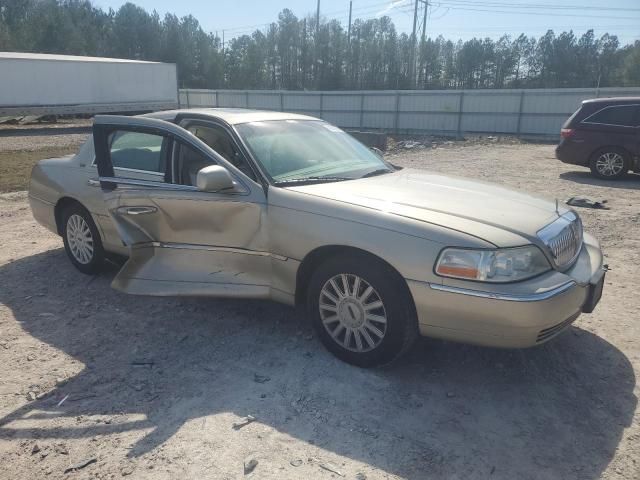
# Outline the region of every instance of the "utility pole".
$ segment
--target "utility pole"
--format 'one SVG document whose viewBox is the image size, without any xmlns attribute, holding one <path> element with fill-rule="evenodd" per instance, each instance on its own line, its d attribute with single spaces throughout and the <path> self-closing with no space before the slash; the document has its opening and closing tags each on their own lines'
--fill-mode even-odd
<svg viewBox="0 0 640 480">
<path fill-rule="evenodd" d="M 421 42 L 423 43 L 425 42 L 426 32 L 426 27 L 427 17 L 428 7 L 429 5 L 428 0 L 424 0 L 424 8 L 422 36 Z"/>
<path fill-rule="evenodd" d="M 225 75 L 226 77 L 225 64 L 225 31 L 223 28 L 222 33 L 222 77 L 223 83 L 226 87 L 226 80 Z"/>
<path fill-rule="evenodd" d="M 422 31 L 422 36 L 420 46 L 421 49 L 423 49 L 425 44 L 426 34 L 426 29 L 427 17 L 428 7 L 429 5 L 428 0 L 421 0 L 424 4 L 423 20 Z M 426 84 L 426 70 L 425 73 L 425 78 L 423 83 Z"/>
<path fill-rule="evenodd" d="M 414 0 L 414 5 L 413 26 L 411 40 L 411 50 L 409 70 L 409 85 L 412 89 L 415 85 L 415 66 L 416 34 L 418 7 L 419 0 Z"/>
<path fill-rule="evenodd" d="M 348 30 L 348 44 L 350 44 L 351 22 L 352 24 L 352 0 L 349 3 L 349 11 Z"/>
<path fill-rule="evenodd" d="M 319 33 L 320 11 L 320 0 L 317 0 L 316 22 L 314 40 L 314 65 L 313 63 L 314 82 L 317 87 L 319 84 L 318 78 L 319 74 L 318 61 L 318 55 L 319 47 L 318 49 L 319 39 Z"/>
</svg>

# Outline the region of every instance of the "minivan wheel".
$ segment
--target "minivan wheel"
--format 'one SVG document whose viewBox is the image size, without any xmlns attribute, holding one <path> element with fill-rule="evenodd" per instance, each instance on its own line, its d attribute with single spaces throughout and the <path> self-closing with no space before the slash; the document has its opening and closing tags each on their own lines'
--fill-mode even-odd
<svg viewBox="0 0 640 480">
<path fill-rule="evenodd" d="M 63 239 L 66 253 L 74 266 L 83 273 L 88 274 L 93 274 L 98 272 L 103 267 L 105 256 L 100 236 L 97 228 L 89 212 L 79 204 L 72 204 L 64 210 L 62 215 L 63 229 Z"/>
<path fill-rule="evenodd" d="M 615 148 L 606 148 L 600 150 L 593 155 L 590 162 L 590 168 L 592 173 L 597 177 L 603 179 L 619 179 L 625 176 L 629 169 L 629 164 L 626 152 Z"/>
<path fill-rule="evenodd" d="M 326 348 L 343 361 L 361 367 L 372 367 L 389 363 L 408 349 L 417 336 L 417 323 L 410 296 L 396 279 L 397 275 L 385 264 L 355 255 L 334 257 L 324 262 L 313 274 L 308 288 L 307 307 L 314 329 Z"/>
</svg>

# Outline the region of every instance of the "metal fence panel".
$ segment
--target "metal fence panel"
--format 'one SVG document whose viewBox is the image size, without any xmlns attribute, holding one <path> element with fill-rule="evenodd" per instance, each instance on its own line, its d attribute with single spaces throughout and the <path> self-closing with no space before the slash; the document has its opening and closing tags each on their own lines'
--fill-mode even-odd
<svg viewBox="0 0 640 480">
<path fill-rule="evenodd" d="M 406 94 L 400 93 L 399 104 L 400 111 L 409 112 L 458 112 L 460 107 L 460 92 L 450 91 L 452 92 L 431 95 L 417 94 Z"/>
<path fill-rule="evenodd" d="M 369 113 L 365 111 L 363 117 L 362 128 L 367 129 L 378 129 L 387 131 L 394 129 L 394 119 L 395 115 L 392 113 Z"/>
<path fill-rule="evenodd" d="M 367 92 L 363 92 L 364 97 L 363 110 L 366 111 L 395 111 L 397 102 L 397 96 L 395 93 L 377 94 L 371 94 Z"/>
<path fill-rule="evenodd" d="M 314 111 L 320 111 L 320 100 L 321 98 L 319 94 L 311 93 L 313 94 L 306 93 L 284 92 L 283 102 L 285 111 L 311 110 Z"/>
<path fill-rule="evenodd" d="M 309 92 L 291 91 L 181 90 L 179 97 L 182 107 L 234 107 L 289 111 L 324 119 L 341 127 L 366 130 L 378 130 L 401 133 L 445 134 L 484 133 L 548 136 L 556 136 L 564 120 L 575 111 L 583 100 L 596 97 L 627 96 L 640 96 L 640 88 L 604 88 L 599 90 L 591 89 L 530 89 L 415 91 L 343 91 Z"/>
<path fill-rule="evenodd" d="M 360 116 L 359 112 L 323 112 L 323 119 L 333 124 L 338 125 L 344 128 L 359 128 Z"/>
<path fill-rule="evenodd" d="M 323 95 L 323 110 L 344 111 L 358 112 L 361 104 L 361 99 L 359 95 L 337 95 L 328 93 Z"/>
<path fill-rule="evenodd" d="M 473 92 L 465 91 L 464 102 L 464 113 L 517 113 L 519 112 L 521 93 L 488 94 L 481 92 Z"/>
<path fill-rule="evenodd" d="M 249 108 L 269 110 L 281 110 L 282 106 L 281 103 L 281 95 L 278 93 L 273 93 L 251 92 L 249 96 Z"/>
<path fill-rule="evenodd" d="M 517 113 L 499 116 L 490 114 L 474 113 L 464 113 L 461 119 L 461 131 L 471 133 L 484 133 L 489 132 L 513 134 L 517 134 Z"/>
<path fill-rule="evenodd" d="M 400 113 L 398 120 L 398 129 L 401 131 L 413 132 L 420 131 L 437 131 L 445 133 L 457 132 L 457 115 L 442 113 L 424 114 L 426 113 Z"/>
</svg>

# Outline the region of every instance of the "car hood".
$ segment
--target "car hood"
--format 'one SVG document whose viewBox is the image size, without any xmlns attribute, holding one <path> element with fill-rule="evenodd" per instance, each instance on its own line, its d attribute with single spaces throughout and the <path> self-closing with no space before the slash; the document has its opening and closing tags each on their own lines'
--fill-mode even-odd
<svg viewBox="0 0 640 480">
<path fill-rule="evenodd" d="M 380 211 L 389 214 L 398 215 L 460 231 L 483 239 L 498 246 L 513 246 L 531 242 L 538 243 L 536 232 L 568 210 L 564 207 L 556 208 L 556 202 L 542 199 L 506 188 L 488 183 L 411 169 L 404 169 L 393 173 L 356 180 L 289 187 L 290 190 Z"/>
</svg>

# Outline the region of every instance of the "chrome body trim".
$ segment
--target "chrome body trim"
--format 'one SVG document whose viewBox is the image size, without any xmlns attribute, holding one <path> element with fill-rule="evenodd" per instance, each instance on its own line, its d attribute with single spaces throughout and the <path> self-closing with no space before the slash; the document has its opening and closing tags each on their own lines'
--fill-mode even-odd
<svg viewBox="0 0 640 480">
<path fill-rule="evenodd" d="M 509 294 L 505 294 L 468 289 L 437 284 L 429 284 L 431 289 L 444 292 L 497 300 L 519 302 L 534 302 L 546 300 L 563 293 L 577 285 L 575 281 L 571 280 L 555 288 L 543 292 L 517 295 Z"/>
<path fill-rule="evenodd" d="M 247 255 L 268 256 L 278 260 L 284 261 L 288 260 L 289 257 L 276 254 L 270 252 L 251 250 L 239 248 L 219 246 L 175 243 L 147 242 L 148 243 L 139 244 L 132 246 L 133 249 L 146 248 L 152 247 L 157 248 L 164 248 L 190 250 L 198 250 L 213 251 L 242 254 Z"/>
<path fill-rule="evenodd" d="M 99 182 L 107 182 L 122 185 L 156 188 L 161 188 L 169 190 L 191 191 L 195 192 L 199 190 L 193 186 L 174 184 L 144 180 L 115 177 L 101 177 L 99 177 Z"/>
<path fill-rule="evenodd" d="M 156 176 L 162 179 L 164 179 L 165 175 L 163 172 L 159 172 L 147 170 L 129 168 L 125 167 L 121 167 L 113 166 L 114 170 L 122 171 L 127 172 L 131 172 L 143 174 L 148 175 Z"/>
</svg>

